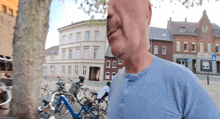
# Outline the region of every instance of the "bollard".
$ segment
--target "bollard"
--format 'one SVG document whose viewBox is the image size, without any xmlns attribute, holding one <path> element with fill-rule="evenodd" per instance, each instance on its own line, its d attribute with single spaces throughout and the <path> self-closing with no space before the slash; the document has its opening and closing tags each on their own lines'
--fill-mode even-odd
<svg viewBox="0 0 220 119">
<path fill-rule="evenodd" d="M 207 85 L 209 85 L 209 75 L 207 75 Z"/>
</svg>

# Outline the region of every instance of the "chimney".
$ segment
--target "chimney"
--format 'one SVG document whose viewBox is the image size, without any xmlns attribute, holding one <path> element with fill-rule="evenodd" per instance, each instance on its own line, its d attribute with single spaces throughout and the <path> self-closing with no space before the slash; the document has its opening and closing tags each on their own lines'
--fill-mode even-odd
<svg viewBox="0 0 220 119">
<path fill-rule="evenodd" d="M 170 17 L 170 22 L 172 22 L 172 17 Z"/>
<path fill-rule="evenodd" d="M 187 22 L 187 16 L 185 19 L 185 22 Z"/>
</svg>

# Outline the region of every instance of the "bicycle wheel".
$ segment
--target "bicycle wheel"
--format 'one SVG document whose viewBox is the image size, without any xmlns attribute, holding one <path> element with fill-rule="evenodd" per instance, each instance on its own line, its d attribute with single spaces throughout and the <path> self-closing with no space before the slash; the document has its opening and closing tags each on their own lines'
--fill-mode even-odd
<svg viewBox="0 0 220 119">
<path fill-rule="evenodd" d="M 49 91 L 45 88 L 41 88 L 41 98 L 46 99 L 49 97 Z"/>
<path fill-rule="evenodd" d="M 60 118 L 67 114 L 69 111 L 65 105 L 66 104 L 61 104 L 58 109 L 56 113 L 55 111 L 54 114 L 56 118 Z M 72 96 L 68 96 L 67 99 L 67 100 L 71 106 L 75 103 L 75 101 L 73 97 Z M 55 109 L 57 109 L 57 104 L 56 107 Z"/>
<path fill-rule="evenodd" d="M 78 89 L 76 92 L 76 97 L 78 101 L 79 104 L 82 105 L 83 105 L 86 100 L 84 97 L 85 95 L 84 94 L 84 90 L 82 89 Z"/>
<path fill-rule="evenodd" d="M 48 114 L 44 112 L 41 112 L 38 117 L 40 118 L 38 119 L 48 119 Z"/>
<path fill-rule="evenodd" d="M 105 112 L 102 110 L 100 110 L 96 108 L 95 108 L 91 110 L 90 109 L 87 113 L 86 111 L 81 115 L 82 119 L 108 119 L 107 116 L 106 112 Z"/>
<path fill-rule="evenodd" d="M 101 100 L 101 102 L 98 102 L 98 100 L 95 100 L 94 102 L 98 107 L 99 105 L 99 109 L 101 109 L 105 111 L 106 113 L 107 111 L 108 105 L 108 101 L 104 100 Z"/>
</svg>

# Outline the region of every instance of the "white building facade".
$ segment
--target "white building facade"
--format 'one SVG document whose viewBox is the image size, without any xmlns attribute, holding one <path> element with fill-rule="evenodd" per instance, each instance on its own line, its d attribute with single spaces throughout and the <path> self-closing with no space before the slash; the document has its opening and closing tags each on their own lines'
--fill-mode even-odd
<svg viewBox="0 0 220 119">
<path fill-rule="evenodd" d="M 106 42 L 107 38 L 106 37 L 106 21 L 103 22 L 102 25 L 92 25 L 90 28 L 89 24 L 84 21 L 76 23 L 75 23 L 58 29 L 59 33 L 59 46 L 58 51 L 51 51 L 51 53 L 51 54 L 46 55 L 46 75 L 49 77 L 54 77 L 59 76 L 62 78 L 71 78 L 76 79 L 80 76 L 85 76 L 85 80 L 103 81 L 104 67 L 105 57 L 104 57 L 106 50 L 107 45 Z M 104 20 L 98 20 L 98 24 L 99 23 Z M 56 53 L 54 55 L 52 52 Z"/>
</svg>

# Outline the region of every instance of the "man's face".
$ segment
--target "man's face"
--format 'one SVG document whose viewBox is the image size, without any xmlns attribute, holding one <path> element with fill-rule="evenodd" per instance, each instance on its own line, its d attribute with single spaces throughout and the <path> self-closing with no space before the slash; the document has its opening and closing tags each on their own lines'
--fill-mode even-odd
<svg viewBox="0 0 220 119">
<path fill-rule="evenodd" d="M 146 0 L 109 0 L 108 4 L 107 4 L 109 8 L 108 8 L 107 29 L 107 33 L 108 41 L 112 49 L 112 53 L 119 58 L 123 59 L 128 58 L 138 51 L 142 47 L 140 47 L 143 40 L 146 40 L 146 31 L 147 25 L 150 25 L 151 15 L 151 10 L 150 3 Z"/>
</svg>

